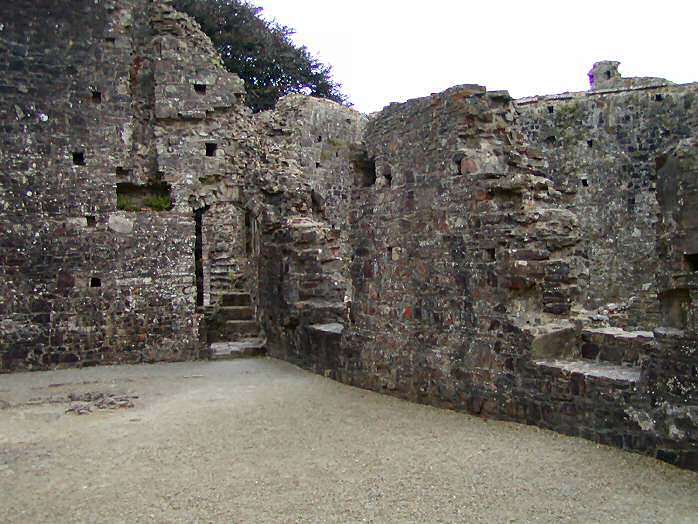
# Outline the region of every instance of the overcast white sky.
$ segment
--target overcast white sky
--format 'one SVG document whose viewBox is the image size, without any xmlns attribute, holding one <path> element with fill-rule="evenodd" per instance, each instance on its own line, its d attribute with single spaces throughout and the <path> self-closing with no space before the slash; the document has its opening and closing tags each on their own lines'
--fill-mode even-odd
<svg viewBox="0 0 698 524">
<path fill-rule="evenodd" d="M 358 111 L 367 112 L 377 111 L 389 103 L 427 95 L 457 84 L 478 83 L 491 90 L 506 89 L 515 97 L 588 89 L 587 72 L 595 61 L 606 59 L 619 60 L 623 76 L 660 76 L 679 83 L 698 81 L 698 3 L 694 0 L 588 0 L 584 1 L 442 0 L 420 1 L 390 0 L 252 0 L 264 10 L 264 15 L 296 30 L 295 41 L 308 47 L 315 56 L 333 66 L 334 76 Z"/>
</svg>

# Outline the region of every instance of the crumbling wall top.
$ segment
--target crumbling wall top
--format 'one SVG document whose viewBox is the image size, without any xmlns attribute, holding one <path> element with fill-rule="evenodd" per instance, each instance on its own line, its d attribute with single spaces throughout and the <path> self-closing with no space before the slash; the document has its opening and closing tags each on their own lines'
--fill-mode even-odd
<svg viewBox="0 0 698 524">
<path fill-rule="evenodd" d="M 590 90 L 594 91 L 610 89 L 648 87 L 673 84 L 664 78 L 654 77 L 635 77 L 623 78 L 619 71 L 620 62 L 606 60 L 594 63 L 588 74 L 590 85 Z"/>
<path fill-rule="evenodd" d="M 622 78 L 619 69 L 620 62 L 616 61 L 600 61 L 595 63 L 594 63 L 588 74 L 590 85 L 590 89 L 601 89 L 615 86 Z"/>
</svg>

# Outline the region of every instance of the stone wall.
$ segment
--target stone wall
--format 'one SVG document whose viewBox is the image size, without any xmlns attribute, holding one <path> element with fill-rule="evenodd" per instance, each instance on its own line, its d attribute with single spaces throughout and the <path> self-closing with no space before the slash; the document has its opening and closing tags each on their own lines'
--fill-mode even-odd
<svg viewBox="0 0 698 524">
<path fill-rule="evenodd" d="M 696 213 L 698 206 L 698 139 L 692 137 L 681 141 L 671 148 L 658 158 L 658 199 L 660 210 L 658 225 L 657 251 L 660 256 L 658 272 L 659 301 L 662 307 L 662 325 L 698 334 L 698 238 L 698 217 Z"/>
<path fill-rule="evenodd" d="M 257 210 L 260 235 L 259 278 L 259 317 L 267 336 L 267 346 L 270 354 L 296 362 L 315 369 L 315 363 L 306 353 L 307 328 L 312 325 L 345 321 L 351 294 L 349 267 L 350 254 L 348 221 L 351 191 L 361 156 L 364 119 L 359 113 L 332 102 L 294 95 L 281 99 L 275 111 L 262 113 L 256 117 L 263 143 L 260 169 L 250 187 L 256 183 L 256 191 L 249 193 L 253 208 Z"/>
<path fill-rule="evenodd" d="M 698 124 L 698 85 L 675 86 L 655 80 L 640 88 L 623 89 L 624 82 L 616 89 L 531 98 L 518 101 L 519 122 L 529 141 L 542 149 L 549 166 L 548 174 L 557 189 L 566 196 L 567 206 L 578 216 L 583 234 L 583 251 L 589 265 L 580 281 L 581 305 L 590 311 L 609 317 L 613 325 L 651 330 L 660 320 L 655 277 L 659 256 L 656 250 L 657 200 L 656 159 L 669 147 L 692 134 Z"/>
<path fill-rule="evenodd" d="M 663 328 L 656 330 L 658 350 L 652 354 L 647 366 L 647 380 L 652 389 L 675 413 L 679 421 L 671 427 L 674 438 L 696 442 L 695 427 L 698 419 L 698 323 L 698 218 L 696 211 L 698 204 L 698 141 L 695 136 L 681 141 L 658 158 L 657 186 L 660 211 L 657 232 L 657 249 L 660 259 L 657 278 Z"/>
<path fill-rule="evenodd" d="M 269 353 L 344 382 L 430 404 L 527 423 L 650 454 L 680 466 L 698 469 L 698 291 L 696 85 L 677 86 L 660 79 L 622 79 L 614 61 L 594 65 L 592 91 L 514 101 L 506 94 L 470 84 L 387 108 L 369 118 L 335 103 L 294 95 L 282 99 L 275 110 L 254 115 L 245 107 L 243 82 L 223 69 L 212 46 L 193 21 L 163 1 L 133 0 L 20 1 L 0 5 L 0 121 L 3 127 L 0 190 L 0 371 L 109 363 L 199 358 L 217 321 L 234 325 L 238 336 L 265 334 Z"/>
<path fill-rule="evenodd" d="M 239 78 L 224 71 L 209 41 L 189 18 L 172 10 L 167 2 L 155 3 L 142 0 L 82 1 L 22 1 L 0 5 L 0 87 L 3 93 L 0 115 L 3 127 L 2 170 L 0 177 L 0 276 L 0 297 L 2 370 L 102 363 L 196 358 L 200 350 L 195 263 L 196 223 L 194 210 L 218 206 L 241 206 L 241 188 L 253 137 L 251 115 L 242 103 L 243 86 Z M 247 266 L 238 242 L 223 251 L 234 264 Z M 207 279 L 215 269 L 215 248 L 209 245 L 204 249 Z M 206 220 L 206 232 L 217 231 L 213 218 L 227 222 L 229 213 L 218 213 Z"/>
<path fill-rule="evenodd" d="M 375 163 L 376 177 L 363 180 L 354 190 L 351 231 L 354 296 L 351 313 L 352 321 L 345 338 L 346 366 L 338 375 L 344 380 L 421 401 L 494 414 L 510 400 L 516 370 L 530 360 L 528 331 L 567 316 L 576 296 L 578 227 L 575 215 L 560 205 L 560 195 L 545 176 L 540 155 L 527 147 L 513 125 L 516 110 L 506 92 L 488 93 L 480 86 L 462 86 L 432 97 L 391 106 L 369 123 L 366 140 L 369 158 Z"/>
<path fill-rule="evenodd" d="M 193 209 L 202 213 L 203 231 L 203 262 L 204 305 L 216 304 L 222 295 L 234 289 L 242 289 L 253 285 L 255 269 L 249 260 L 244 193 L 246 173 L 255 165 L 259 145 L 250 112 L 243 104 L 244 86 L 241 80 L 223 69 L 219 58 L 210 41 L 188 17 L 163 5 L 154 20 L 155 35 L 152 44 L 158 58 L 154 63 L 154 108 L 153 112 L 154 140 L 157 150 L 157 175 L 171 187 L 175 210 L 191 213 Z"/>
<path fill-rule="evenodd" d="M 487 416 L 528 423 L 611 445 L 642 451 L 683 467 L 698 468 L 698 409 L 694 401 L 696 337 L 689 331 L 666 330 L 656 314 L 655 331 L 631 331 L 607 326 L 609 321 L 589 315 L 578 292 L 590 268 L 602 265 L 588 251 L 589 228 L 594 226 L 589 208 L 582 207 L 583 219 L 576 213 L 575 194 L 547 173 L 555 174 L 556 156 L 528 142 L 518 131 L 517 111 L 505 93 L 488 93 L 476 86 L 463 86 L 432 97 L 389 107 L 369 122 L 365 140 L 371 173 L 356 179 L 351 210 L 352 281 L 354 292 L 349 324 L 343 330 L 313 325 L 304 350 L 312 361 L 310 368 L 349 383 L 413 400 Z M 647 223 L 645 243 L 655 249 L 657 218 Z M 684 180 L 692 180 L 692 163 L 685 153 L 670 152 L 683 161 Z M 689 202 L 693 186 L 685 183 L 678 199 Z M 659 268 L 656 254 L 650 262 Z M 656 295 L 653 310 L 660 310 Z M 656 287 L 653 273 L 648 280 Z"/>
<path fill-rule="evenodd" d="M 18 222 L 3 219 L 0 245 L 3 270 L 0 286 L 2 322 L 2 366 L 4 370 L 19 368 L 36 369 L 65 365 L 91 365 L 102 363 L 150 361 L 195 358 L 197 349 L 197 320 L 194 310 L 194 283 L 190 268 L 193 264 L 193 221 L 187 216 L 162 217 L 144 213 L 132 217 L 114 212 L 80 217 L 42 215 L 38 220 Z"/>
</svg>

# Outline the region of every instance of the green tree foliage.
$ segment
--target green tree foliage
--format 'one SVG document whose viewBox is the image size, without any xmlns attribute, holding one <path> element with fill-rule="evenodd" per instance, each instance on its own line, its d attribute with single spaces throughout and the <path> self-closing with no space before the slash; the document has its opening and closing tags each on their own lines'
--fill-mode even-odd
<svg viewBox="0 0 698 524">
<path fill-rule="evenodd" d="M 260 18 L 261 9 L 243 0 L 174 0 L 174 7 L 194 17 L 218 50 L 227 69 L 239 75 L 246 83 L 248 105 L 256 111 L 273 108 L 280 97 L 292 93 L 302 93 L 347 104 L 347 98 L 341 91 L 341 86 L 332 79 L 331 68 L 315 59 L 304 46 L 296 47 L 291 40 L 293 29 Z"/>
</svg>

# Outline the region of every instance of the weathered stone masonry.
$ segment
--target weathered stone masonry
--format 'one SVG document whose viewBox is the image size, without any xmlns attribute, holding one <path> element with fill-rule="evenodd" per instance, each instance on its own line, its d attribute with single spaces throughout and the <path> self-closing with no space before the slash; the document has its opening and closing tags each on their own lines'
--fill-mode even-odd
<svg viewBox="0 0 698 524">
<path fill-rule="evenodd" d="M 307 327 L 312 325 L 342 322 L 346 319 L 348 302 L 351 292 L 349 269 L 350 248 L 348 224 L 351 190 L 357 170 L 355 165 L 362 137 L 363 118 L 356 112 L 333 103 L 300 96 L 291 96 L 281 101 L 275 112 L 258 115 L 262 131 L 267 136 L 258 191 L 254 198 L 260 208 L 261 255 L 259 261 L 260 297 L 260 315 L 266 330 L 268 350 L 274 355 L 308 365 L 313 365 L 313 359 L 307 353 Z"/>
<path fill-rule="evenodd" d="M 213 292 L 223 293 L 231 279 L 249 270 L 239 243 L 225 237 L 225 248 L 217 249 L 219 229 L 210 221 L 232 224 L 243 212 L 240 177 L 252 133 L 249 112 L 241 103 L 242 81 L 224 71 L 208 39 L 185 17 L 163 4 L 145 1 L 13 2 L 0 6 L 3 102 L 0 115 L 4 128 L 1 213 L 2 237 L 2 270 L 2 367 L 36 369 L 56 365 L 195 358 L 201 350 L 195 272 L 196 210 L 200 210 L 200 235 L 208 238 L 201 257 L 206 281 L 198 299 L 202 306 L 210 303 Z M 211 278 L 217 270 L 232 278 L 221 282 Z M 161 206 L 150 210 L 147 200 L 160 198 Z"/>
<path fill-rule="evenodd" d="M 160 0 L 54 0 L 0 5 L 0 115 L 4 139 L 0 155 L 0 354 L 2 371 L 195 358 L 265 344 L 268 353 L 341 381 L 417 401 L 540 426 L 649 454 L 684 467 L 698 469 L 698 200 L 696 85 L 677 86 L 661 79 L 622 79 L 613 61 L 594 65 L 591 91 L 513 101 L 508 95 L 470 84 L 387 108 L 369 118 L 333 103 L 296 95 L 282 99 L 275 110 L 254 115 L 243 105 L 244 85 L 223 69 L 211 44 L 192 21 Z"/>
<path fill-rule="evenodd" d="M 614 68 L 602 67 L 613 77 L 590 92 L 531 98 L 519 101 L 520 121 L 529 141 L 542 148 L 549 165 L 548 173 L 558 189 L 569 198 L 569 207 L 577 213 L 583 233 L 583 246 L 589 263 L 588 270 L 580 281 L 580 303 L 590 309 L 598 309 L 601 314 L 610 315 L 613 325 L 651 330 L 660 320 L 655 277 L 658 259 L 656 240 L 657 220 L 660 212 L 657 197 L 657 158 L 680 140 L 692 136 L 698 123 L 698 105 L 695 86 L 675 86 L 662 79 L 621 79 L 617 72 L 617 63 L 610 63 Z"/>
</svg>

